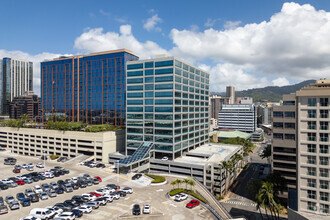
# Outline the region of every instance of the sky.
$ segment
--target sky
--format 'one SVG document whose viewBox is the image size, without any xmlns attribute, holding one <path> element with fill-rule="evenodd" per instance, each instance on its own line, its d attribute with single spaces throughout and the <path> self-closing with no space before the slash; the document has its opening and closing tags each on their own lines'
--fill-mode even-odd
<svg viewBox="0 0 330 220">
<path fill-rule="evenodd" d="M 210 92 L 225 92 L 225 86 L 231 84 L 239 90 L 269 86 L 283 86 L 310 79 L 330 78 L 330 1 L 326 0 L 299 1 L 265 0 L 215 0 L 194 1 L 180 0 L 154 1 L 132 0 L 120 1 L 98 0 L 58 0 L 54 1 L 36 0 L 13 0 L 1 2 L 0 13 L 0 57 L 11 57 L 32 60 L 34 64 L 34 92 L 40 95 L 40 62 L 46 59 L 51 59 L 63 55 L 72 55 L 126 48 L 132 51 L 142 59 L 154 57 L 159 54 L 167 54 L 175 56 L 207 71 L 210 73 Z"/>
</svg>

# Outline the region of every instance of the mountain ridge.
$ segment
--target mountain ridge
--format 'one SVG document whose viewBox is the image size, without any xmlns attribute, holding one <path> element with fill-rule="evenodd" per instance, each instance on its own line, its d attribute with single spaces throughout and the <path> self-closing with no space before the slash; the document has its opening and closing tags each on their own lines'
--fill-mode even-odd
<svg viewBox="0 0 330 220">
<path fill-rule="evenodd" d="M 315 83 L 317 81 L 315 80 L 306 80 L 299 83 L 291 85 L 283 86 L 269 86 L 262 88 L 257 88 L 249 89 L 241 91 L 236 91 L 235 93 L 235 97 L 252 97 L 254 102 L 269 101 L 273 102 L 277 102 L 281 100 L 283 95 L 283 94 L 287 94 L 294 93 L 298 90 L 307 86 L 311 83 Z M 213 95 L 219 95 L 224 96 L 226 92 L 220 93 L 211 92 L 210 94 Z"/>
</svg>

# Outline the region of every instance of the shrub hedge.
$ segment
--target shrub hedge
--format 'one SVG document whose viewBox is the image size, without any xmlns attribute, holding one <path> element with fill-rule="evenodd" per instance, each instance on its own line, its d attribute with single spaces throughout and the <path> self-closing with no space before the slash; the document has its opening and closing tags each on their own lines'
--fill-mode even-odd
<svg viewBox="0 0 330 220">
<path fill-rule="evenodd" d="M 50 159 L 53 160 L 60 158 L 59 157 L 59 155 L 50 155 Z"/>
<path fill-rule="evenodd" d="M 154 179 L 151 183 L 160 183 L 165 182 L 166 178 L 163 176 L 154 175 L 150 174 L 144 174 L 147 176 Z"/>
<path fill-rule="evenodd" d="M 185 193 L 190 195 L 203 202 L 206 203 L 205 198 L 204 200 L 201 196 L 194 192 L 195 191 L 180 188 L 178 189 L 174 189 L 169 192 L 169 195 L 172 196 L 173 196 L 180 193 Z"/>
</svg>

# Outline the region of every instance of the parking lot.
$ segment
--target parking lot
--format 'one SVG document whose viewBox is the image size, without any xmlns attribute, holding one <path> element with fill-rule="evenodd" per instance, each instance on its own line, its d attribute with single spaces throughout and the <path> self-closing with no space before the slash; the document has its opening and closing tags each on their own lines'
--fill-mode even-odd
<svg viewBox="0 0 330 220">
<path fill-rule="evenodd" d="M 133 188 L 134 193 L 121 198 L 101 207 L 89 214 L 84 214 L 81 219 L 91 219 L 95 220 L 108 219 L 131 219 L 133 218 L 148 219 L 213 219 L 212 215 L 206 208 L 201 205 L 192 209 L 187 209 L 185 206 L 192 198 L 182 202 L 176 202 L 167 197 L 167 193 L 171 188 L 169 181 L 166 185 L 158 186 L 150 186 L 151 179 L 144 176 L 138 180 L 131 180 L 130 176 L 116 175 L 111 172 L 109 168 L 90 168 L 77 164 L 73 164 L 69 162 L 64 163 L 48 160 L 46 162 L 46 169 L 50 169 L 56 166 L 61 166 L 70 170 L 70 174 L 40 181 L 34 183 L 7 189 L 0 192 L 0 196 L 4 198 L 8 195 L 13 195 L 16 199 L 16 194 L 28 188 L 33 188 L 34 185 L 45 183 L 56 182 L 61 179 L 64 180 L 69 178 L 81 176 L 86 173 L 92 176 L 100 176 L 103 180 L 100 184 L 77 189 L 70 193 L 61 194 L 54 198 L 50 198 L 47 200 L 41 200 L 37 203 L 33 203 L 28 207 L 20 207 L 20 209 L 11 211 L 7 214 L 1 215 L 0 219 L 15 220 L 29 215 L 31 209 L 36 208 L 43 208 L 65 201 L 75 195 L 81 195 L 103 187 L 108 184 L 119 184 L 122 188 L 126 186 Z M 7 152 L 0 152 L 0 179 L 4 179 L 28 173 L 25 169 L 19 175 L 12 172 L 14 166 L 10 165 L 3 165 L 3 162 L 6 157 L 13 157 L 17 159 L 17 164 L 21 165 L 25 163 L 31 163 L 35 164 L 43 161 L 37 158 L 13 154 L 6 151 Z M 134 204 L 139 204 L 142 208 L 144 204 L 151 204 L 151 214 L 143 214 L 136 216 L 132 216 L 132 208 Z M 43 171 L 43 168 L 35 168 L 34 171 Z"/>
</svg>

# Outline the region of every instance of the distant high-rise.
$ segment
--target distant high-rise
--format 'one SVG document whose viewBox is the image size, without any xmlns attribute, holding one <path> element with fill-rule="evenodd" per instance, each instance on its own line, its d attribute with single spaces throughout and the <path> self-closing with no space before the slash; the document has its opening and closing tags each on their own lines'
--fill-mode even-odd
<svg viewBox="0 0 330 220">
<path fill-rule="evenodd" d="M 13 99 L 13 98 L 24 94 L 25 92 L 33 90 L 33 63 L 29 61 L 20 59 L 12 58 L 3 58 L 3 61 L 0 60 L 0 103 L 0 112 L 3 114 L 9 114 L 9 107 L 10 103 Z"/>
<path fill-rule="evenodd" d="M 28 92 L 22 96 L 18 96 L 14 98 L 12 102 L 10 104 L 10 118 L 18 119 L 22 117 L 24 114 L 28 115 L 29 119 L 32 120 L 38 121 L 40 116 L 40 98 L 32 92 Z"/>
<path fill-rule="evenodd" d="M 229 104 L 229 97 L 223 97 L 215 95 L 211 96 L 210 97 L 210 118 L 214 118 L 217 122 L 218 118 L 219 110 L 220 110 L 222 105 L 225 104 Z"/>
<path fill-rule="evenodd" d="M 41 62 L 41 97 L 42 119 L 45 120 L 47 116 L 54 115 L 66 116 L 69 121 L 78 122 L 78 121 L 90 124 L 109 124 L 117 126 L 124 126 L 125 122 L 126 94 L 125 95 L 126 77 L 126 62 L 139 59 L 130 51 L 125 49 L 117 50 L 81 55 L 66 57 L 62 57 L 49 61 Z"/>
<path fill-rule="evenodd" d="M 235 104 L 235 87 L 231 85 L 230 85 L 226 87 L 226 97 L 229 97 L 229 104 Z"/>
</svg>

